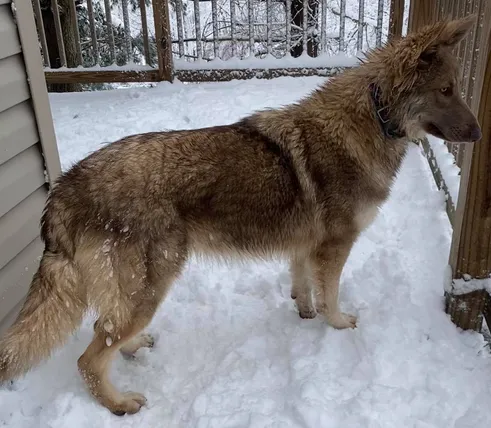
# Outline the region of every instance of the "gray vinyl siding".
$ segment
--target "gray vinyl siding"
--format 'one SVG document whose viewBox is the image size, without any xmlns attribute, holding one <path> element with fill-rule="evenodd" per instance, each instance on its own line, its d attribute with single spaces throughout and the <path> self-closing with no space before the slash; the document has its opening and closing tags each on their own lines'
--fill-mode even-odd
<svg viewBox="0 0 491 428">
<path fill-rule="evenodd" d="M 48 182 L 45 170 L 50 168 L 55 171 L 60 170 L 56 147 L 52 147 L 48 157 L 53 165 L 46 165 L 46 148 L 57 144 L 53 137 L 40 140 L 43 133 L 35 108 L 49 109 L 47 94 L 39 100 L 35 100 L 35 92 L 43 94 L 46 89 L 41 87 L 35 89 L 28 73 L 26 65 L 30 60 L 30 67 L 42 67 L 40 59 L 35 57 L 28 61 L 27 54 L 21 46 L 21 25 L 16 23 L 9 0 L 0 0 L 0 331 L 6 328 L 14 319 L 29 287 L 32 277 L 38 266 L 43 247 L 39 234 L 40 219 L 48 191 Z M 48 128 L 43 134 L 52 135 L 52 123 L 44 122 Z M 26 34 L 31 37 L 29 28 Z"/>
</svg>

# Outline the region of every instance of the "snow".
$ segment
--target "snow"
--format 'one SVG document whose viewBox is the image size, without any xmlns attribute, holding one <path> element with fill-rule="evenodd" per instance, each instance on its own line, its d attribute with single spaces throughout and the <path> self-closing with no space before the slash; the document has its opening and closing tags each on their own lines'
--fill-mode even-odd
<svg viewBox="0 0 491 428">
<path fill-rule="evenodd" d="M 434 184 L 427 164 L 418 146 L 412 145 L 390 197 L 373 224 L 363 233 L 353 250 L 343 273 L 340 299 L 341 309 L 359 316 L 357 329 L 338 331 L 330 327 L 320 318 L 301 321 L 291 300 L 288 266 L 283 262 L 224 264 L 192 260 L 147 329 L 156 339 L 155 348 L 139 350 L 135 360 L 116 358 L 110 376 L 120 390 L 144 392 L 149 402 L 137 415 L 118 418 L 89 397 L 75 364 L 92 337 L 92 320 L 87 320 L 79 332 L 49 360 L 9 387 L 0 387 L 0 426 L 23 428 L 165 427 L 172 428 L 311 428 L 483 428 L 491 426 L 491 361 L 481 334 L 458 331 L 443 311 L 443 296 L 451 231 L 444 209 L 444 197 Z M 309 93 L 323 78 L 286 78 L 201 84 L 163 83 L 155 87 L 69 94 L 50 95 L 63 169 L 105 143 L 128 134 L 168 129 L 191 128 L 229 123 L 254 110 L 289 103 Z"/>
<path fill-rule="evenodd" d="M 54 69 L 46 67 L 45 66 L 44 71 L 55 72 L 64 72 L 77 71 L 75 72 L 84 71 L 151 71 L 156 70 L 156 68 L 146 65 L 131 63 L 119 66 L 114 64 L 106 66 L 97 65 L 89 67 L 77 66 L 79 67 L 66 67 L 54 68 Z"/>
<path fill-rule="evenodd" d="M 271 55 L 264 58 L 251 58 L 241 59 L 235 58 L 227 60 L 223 60 L 216 58 L 210 61 L 198 60 L 191 62 L 186 60 L 178 59 L 174 59 L 174 67 L 176 70 L 225 69 L 260 69 L 283 68 L 324 67 L 349 67 L 356 66 L 359 62 L 359 58 L 343 54 L 339 54 L 333 55 L 323 54 L 316 57 L 311 57 L 305 54 L 297 58 L 287 55 L 281 58 L 276 58 Z"/>
<path fill-rule="evenodd" d="M 317 57 L 311 57 L 305 54 L 297 58 L 291 57 L 289 54 L 281 58 L 276 58 L 273 56 L 262 58 L 249 58 L 243 59 L 235 58 L 227 60 L 216 58 L 209 61 L 203 60 L 189 61 L 182 59 L 174 59 L 174 70 L 218 70 L 241 69 L 258 69 L 262 70 L 274 68 L 322 68 L 351 67 L 356 66 L 364 55 L 361 53 L 356 57 L 343 54 L 330 55 L 324 54 Z M 156 70 L 155 68 L 147 65 L 141 65 L 132 63 L 120 66 L 116 65 L 102 66 L 98 65 L 90 67 L 85 67 L 81 66 L 74 68 L 63 67 L 55 69 L 45 68 L 45 71 L 55 72 L 84 71 L 149 71 Z"/>
<path fill-rule="evenodd" d="M 437 163 L 442 175 L 442 177 L 446 184 L 454 206 L 457 205 L 460 183 L 460 168 L 456 165 L 454 156 L 448 149 L 443 140 L 427 134 L 427 139 L 433 151 Z"/>
<path fill-rule="evenodd" d="M 464 275 L 464 277 L 460 279 L 456 279 L 446 284 L 446 290 L 450 292 L 455 295 L 464 294 L 479 290 L 485 290 L 491 293 L 491 278 L 472 278 L 468 275 Z"/>
</svg>

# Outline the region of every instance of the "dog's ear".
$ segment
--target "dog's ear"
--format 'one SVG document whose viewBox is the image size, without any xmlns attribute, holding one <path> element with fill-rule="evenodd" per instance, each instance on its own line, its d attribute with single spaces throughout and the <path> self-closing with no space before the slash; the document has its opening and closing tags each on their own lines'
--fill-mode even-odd
<svg viewBox="0 0 491 428">
<path fill-rule="evenodd" d="M 452 48 L 462 40 L 465 38 L 468 32 L 475 24 L 477 19 L 476 15 L 473 14 L 461 19 L 438 23 L 432 27 L 429 33 L 430 36 L 426 46 L 420 53 L 418 67 L 423 68 L 428 67 L 435 58 L 440 48 Z"/>
<path fill-rule="evenodd" d="M 461 19 L 451 21 L 446 24 L 442 32 L 438 38 L 439 44 L 445 46 L 452 47 L 459 43 L 463 39 L 465 38 L 469 30 L 475 25 L 477 21 L 477 17 L 474 13 Z"/>
</svg>

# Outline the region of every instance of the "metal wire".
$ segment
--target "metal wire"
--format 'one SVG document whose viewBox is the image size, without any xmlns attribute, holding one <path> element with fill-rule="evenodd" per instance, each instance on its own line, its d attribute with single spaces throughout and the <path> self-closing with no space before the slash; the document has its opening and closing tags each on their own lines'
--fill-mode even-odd
<svg viewBox="0 0 491 428">
<path fill-rule="evenodd" d="M 321 5 L 321 25 L 320 44 L 320 48 L 321 52 L 327 52 L 326 28 L 327 22 L 326 23 L 327 18 L 327 0 L 322 0 Z"/>
<path fill-rule="evenodd" d="M 235 0 L 230 0 L 230 15 L 231 23 L 230 25 L 231 41 L 232 57 L 235 57 L 237 53 L 236 27 L 236 17 Z"/>
<path fill-rule="evenodd" d="M 286 0 L 286 52 L 286 56 L 290 55 L 291 47 L 291 22 L 292 18 L 291 13 L 291 0 Z"/>
<path fill-rule="evenodd" d="M 218 25 L 218 13 L 217 0 L 211 0 L 212 12 L 212 17 L 213 37 L 214 41 L 213 42 L 214 57 L 217 58 L 219 57 L 219 46 L 217 41 L 219 32 Z"/>
<path fill-rule="evenodd" d="M 303 54 L 307 54 L 308 46 L 308 19 L 309 3 L 308 5 L 309 0 L 303 0 L 303 50 Z"/>
<path fill-rule="evenodd" d="M 254 15 L 253 0 L 248 0 L 248 15 L 249 37 L 249 51 L 250 51 L 249 55 L 250 57 L 254 56 Z"/>
<path fill-rule="evenodd" d="M 196 45 L 196 55 L 198 60 L 202 58 L 202 44 L 201 39 L 202 35 L 201 33 L 200 12 L 200 5 L 199 0 L 194 0 L 194 11 L 195 23 Z"/>
<path fill-rule="evenodd" d="M 266 19 L 267 23 L 266 24 L 267 28 L 266 29 L 267 47 L 267 51 L 268 55 L 272 55 L 272 1 L 270 0 L 266 0 Z"/>
<path fill-rule="evenodd" d="M 344 52 L 345 50 L 345 30 L 346 8 L 346 0 L 340 0 L 340 20 L 339 41 L 339 48 L 340 52 Z"/>
<path fill-rule="evenodd" d="M 359 0 L 359 4 L 358 23 L 358 27 L 357 32 L 358 30 L 357 39 L 357 50 L 362 52 L 363 48 L 363 38 L 364 16 L 364 4 L 365 0 Z"/>
<path fill-rule="evenodd" d="M 378 0 L 378 13 L 377 17 L 376 38 L 376 45 L 377 47 L 381 46 L 382 42 L 382 30 L 383 18 L 384 0 Z"/>
<path fill-rule="evenodd" d="M 184 41 L 183 26 L 184 28 L 183 21 L 183 13 L 182 0 L 176 0 L 176 15 L 178 39 L 179 56 L 181 59 L 184 55 Z"/>
</svg>

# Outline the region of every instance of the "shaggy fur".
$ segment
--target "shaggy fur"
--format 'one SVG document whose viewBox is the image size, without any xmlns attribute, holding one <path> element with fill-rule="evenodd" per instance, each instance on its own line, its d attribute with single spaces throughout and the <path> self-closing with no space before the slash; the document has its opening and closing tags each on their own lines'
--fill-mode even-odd
<svg viewBox="0 0 491 428">
<path fill-rule="evenodd" d="M 331 326 L 339 329 L 356 327 L 356 317 L 340 312 L 338 305 L 339 277 L 355 240 L 377 215 L 378 208 L 387 199 L 392 183 L 404 157 L 409 141 L 425 131 L 449 141 L 475 141 L 481 137 L 476 119 L 460 97 L 459 68 L 451 50 L 473 24 L 474 18 L 438 23 L 369 53 L 364 63 L 333 78 L 300 102 L 283 108 L 255 113 L 234 124 L 203 129 L 135 135 L 110 144 L 84 159 L 59 178 L 49 196 L 42 219 L 42 237 L 45 243 L 44 254 L 21 313 L 0 342 L 0 382 L 19 376 L 44 359 L 78 327 L 89 308 L 99 313 L 93 340 L 78 362 L 79 370 L 94 397 L 115 414 L 136 413 L 145 402 L 144 396 L 137 393 L 120 394 L 108 380 L 108 366 L 118 350 L 130 355 L 142 346 L 153 346 L 152 338 L 142 333 L 192 253 L 212 254 L 225 257 L 286 257 L 291 261 L 292 293 L 302 319 L 322 315 Z"/>
</svg>

